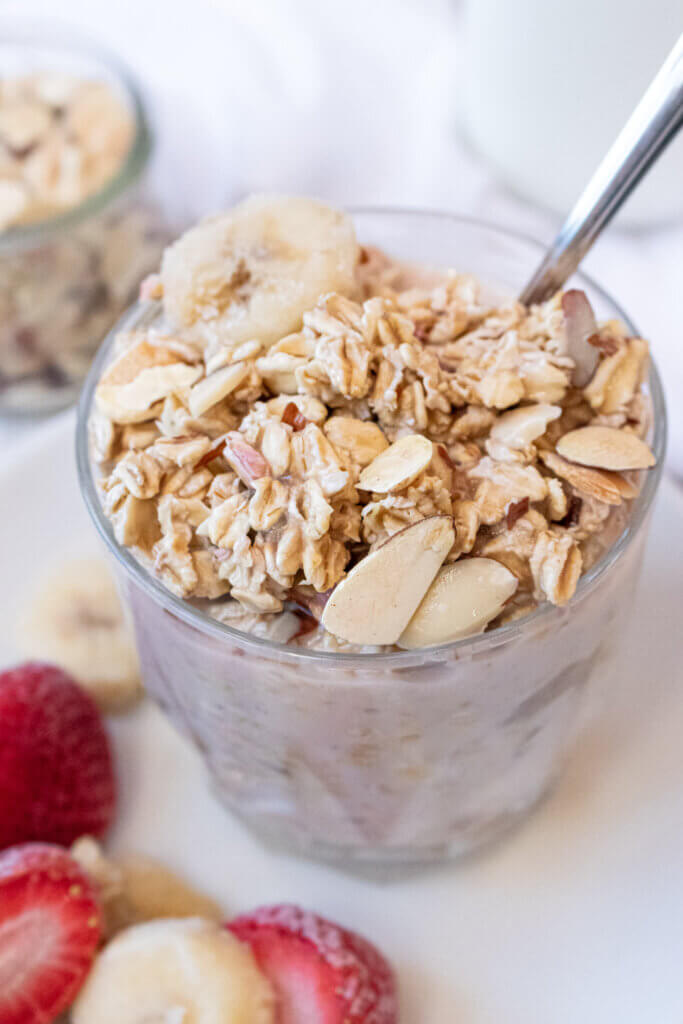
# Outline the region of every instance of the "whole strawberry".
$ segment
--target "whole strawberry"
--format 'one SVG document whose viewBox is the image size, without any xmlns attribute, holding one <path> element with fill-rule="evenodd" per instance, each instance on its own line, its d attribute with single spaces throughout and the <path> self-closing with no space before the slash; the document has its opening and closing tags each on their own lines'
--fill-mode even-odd
<svg viewBox="0 0 683 1024">
<path fill-rule="evenodd" d="M 34 840 L 68 845 L 82 834 L 101 835 L 110 824 L 115 806 L 115 783 L 110 746 L 95 703 L 62 670 L 46 664 L 29 663 L 0 674 L 0 848 Z"/>
<path fill-rule="evenodd" d="M 100 909 L 90 881 L 73 858 L 63 849 L 47 844 L 23 844 L 0 853 L 0 1021 L 4 1024 L 49 1024 L 70 1005 L 81 987 L 92 964 L 102 933 Z"/>
<path fill-rule="evenodd" d="M 249 944 L 259 967 L 273 985 L 278 1005 L 277 1024 L 397 1024 L 398 1014 L 394 976 L 391 968 L 379 951 L 362 937 L 312 913 L 289 904 L 259 908 L 228 923 L 227 927 L 238 939 Z"/>
</svg>

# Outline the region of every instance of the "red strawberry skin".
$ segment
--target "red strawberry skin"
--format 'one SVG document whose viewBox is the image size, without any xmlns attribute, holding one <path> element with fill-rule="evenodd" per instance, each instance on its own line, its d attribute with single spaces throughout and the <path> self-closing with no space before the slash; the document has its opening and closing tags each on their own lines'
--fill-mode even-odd
<svg viewBox="0 0 683 1024">
<path fill-rule="evenodd" d="M 115 782 L 110 747 L 98 710 L 89 696 L 62 670 L 46 664 L 30 663 L 0 673 L 0 848 L 34 840 L 68 845 L 82 834 L 101 835 L 111 822 L 115 806 Z"/>
<path fill-rule="evenodd" d="M 102 934 L 100 909 L 90 881 L 70 855 L 60 847 L 35 843 L 14 847 L 0 853 L 0 1023 L 5 1024 L 49 1024 L 71 1004 L 87 976 Z"/>
<path fill-rule="evenodd" d="M 289 904 L 260 908 L 229 923 L 227 927 L 238 939 L 249 944 L 260 968 L 274 987 L 278 1000 L 277 1024 L 397 1024 L 398 1016 L 395 980 L 392 969 L 378 950 L 362 937 L 316 915 Z"/>
</svg>

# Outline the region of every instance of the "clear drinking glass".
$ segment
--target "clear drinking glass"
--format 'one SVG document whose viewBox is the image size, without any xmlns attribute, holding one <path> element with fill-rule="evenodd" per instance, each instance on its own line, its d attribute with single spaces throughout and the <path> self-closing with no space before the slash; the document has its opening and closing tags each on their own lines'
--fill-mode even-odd
<svg viewBox="0 0 683 1024">
<path fill-rule="evenodd" d="M 128 71 L 109 55 L 68 33 L 30 29 L 4 33 L 0 43 L 1 77 L 21 76 L 37 72 L 62 72 L 107 83 L 128 108 L 135 124 L 131 146 L 120 168 L 102 188 L 66 212 L 0 232 L 0 414 L 32 414 L 52 412 L 75 401 L 93 357 L 107 331 L 134 299 L 140 280 L 156 266 L 170 233 L 163 213 L 149 192 L 146 174 L 151 151 L 151 136 L 142 98 Z"/>
<path fill-rule="evenodd" d="M 480 636 L 425 650 L 359 655 L 298 650 L 238 632 L 171 594 L 116 543 L 100 505 L 88 448 L 88 421 L 97 380 L 111 356 L 111 336 L 97 358 L 81 400 L 77 444 L 80 480 L 86 504 L 114 560 L 132 614 L 146 688 L 203 753 L 218 799 L 266 843 L 376 876 L 461 856 L 505 833 L 529 811 L 557 777 L 576 732 L 581 704 L 593 670 L 609 656 L 610 639 L 624 628 L 640 566 L 651 506 L 658 486 L 665 442 L 665 412 L 657 371 L 652 367 L 648 384 L 654 408 L 653 447 L 657 460 L 632 508 L 629 524 L 610 550 L 583 577 L 571 602 L 561 609 L 545 603 L 527 617 Z M 403 259 L 476 273 L 498 290 L 517 292 L 537 263 L 542 248 L 536 242 L 485 224 L 453 216 L 396 210 L 355 211 L 358 238 Z M 619 307 L 590 279 L 576 274 L 575 283 L 586 290 L 600 318 L 619 317 L 635 330 Z M 129 314 L 129 322 L 141 321 L 139 307 Z"/>
</svg>

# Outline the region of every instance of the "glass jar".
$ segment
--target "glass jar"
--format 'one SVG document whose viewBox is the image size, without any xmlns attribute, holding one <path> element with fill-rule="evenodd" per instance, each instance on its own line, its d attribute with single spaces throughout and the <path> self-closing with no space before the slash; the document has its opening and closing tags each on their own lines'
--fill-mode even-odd
<svg viewBox="0 0 683 1024">
<path fill-rule="evenodd" d="M 152 695 L 203 753 L 218 798 L 265 842 L 356 871 L 377 875 L 457 857 L 497 838 L 526 815 L 557 777 L 576 732 L 581 706 L 593 673 L 602 670 L 632 606 L 652 502 L 659 482 L 665 442 L 665 414 L 659 378 L 653 366 L 648 380 L 654 415 L 652 445 L 658 464 L 644 479 L 642 492 L 632 505 L 629 524 L 608 552 L 581 578 L 575 596 L 565 608 L 545 604 L 526 617 L 476 637 L 429 649 L 358 655 L 301 650 L 257 638 L 220 623 L 170 593 L 116 542 L 100 504 L 95 473 L 89 454 L 88 423 L 97 381 L 111 357 L 114 331 L 96 360 L 80 404 L 77 445 L 80 481 L 86 504 L 111 554 L 132 613 L 145 684 Z M 404 211 L 357 211 L 354 218 L 359 239 L 401 259 L 475 273 L 498 291 L 518 292 L 537 263 L 543 247 L 523 237 L 463 218 Z M 590 279 L 576 274 L 575 283 L 586 290 L 599 318 L 619 317 L 636 333 L 621 309 Z M 125 321 L 130 327 L 151 314 L 137 306 Z"/>
<path fill-rule="evenodd" d="M 160 210 L 150 197 L 144 180 L 151 152 L 151 136 L 141 96 L 128 71 L 110 56 L 68 36 L 29 32 L 7 35 L 0 42 L 0 65 L 3 79 L 40 72 L 57 72 L 107 83 L 130 111 L 134 124 L 132 142 L 125 158 L 113 177 L 99 190 L 68 210 L 43 220 L 14 226 L 0 233 L 0 413 L 34 414 L 51 412 L 74 401 L 97 348 L 109 328 L 134 299 L 141 279 L 158 265 L 160 254 L 170 235 Z"/>
</svg>

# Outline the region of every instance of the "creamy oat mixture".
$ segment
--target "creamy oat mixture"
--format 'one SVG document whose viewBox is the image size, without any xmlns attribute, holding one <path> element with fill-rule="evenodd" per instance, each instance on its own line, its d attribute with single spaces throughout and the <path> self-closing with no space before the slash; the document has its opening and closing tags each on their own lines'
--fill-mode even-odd
<svg viewBox="0 0 683 1024">
<path fill-rule="evenodd" d="M 60 73 L 44 72 L 18 77 L 0 77 L 0 231 L 19 224 L 42 220 L 75 206 L 106 184 L 121 165 L 131 146 L 134 130 L 133 118 L 127 105 L 106 82 L 81 79 Z"/>
<path fill-rule="evenodd" d="M 545 600 L 561 606 L 571 599 L 580 576 L 621 533 L 642 471 L 655 462 L 644 438 L 650 432 L 650 405 L 644 390 L 649 346 L 614 320 L 598 326 L 584 293 L 570 290 L 528 310 L 517 302 L 493 305 L 480 281 L 452 271 L 435 281 L 357 243 L 349 217 L 309 200 L 254 196 L 230 212 L 201 222 L 165 252 L 160 273 L 143 285 L 152 324 L 119 334 L 112 361 L 98 383 L 90 428 L 104 507 L 118 539 L 174 593 L 201 605 L 217 620 L 270 639 L 321 649 L 416 647 L 457 639 L 525 614 Z"/>
</svg>

